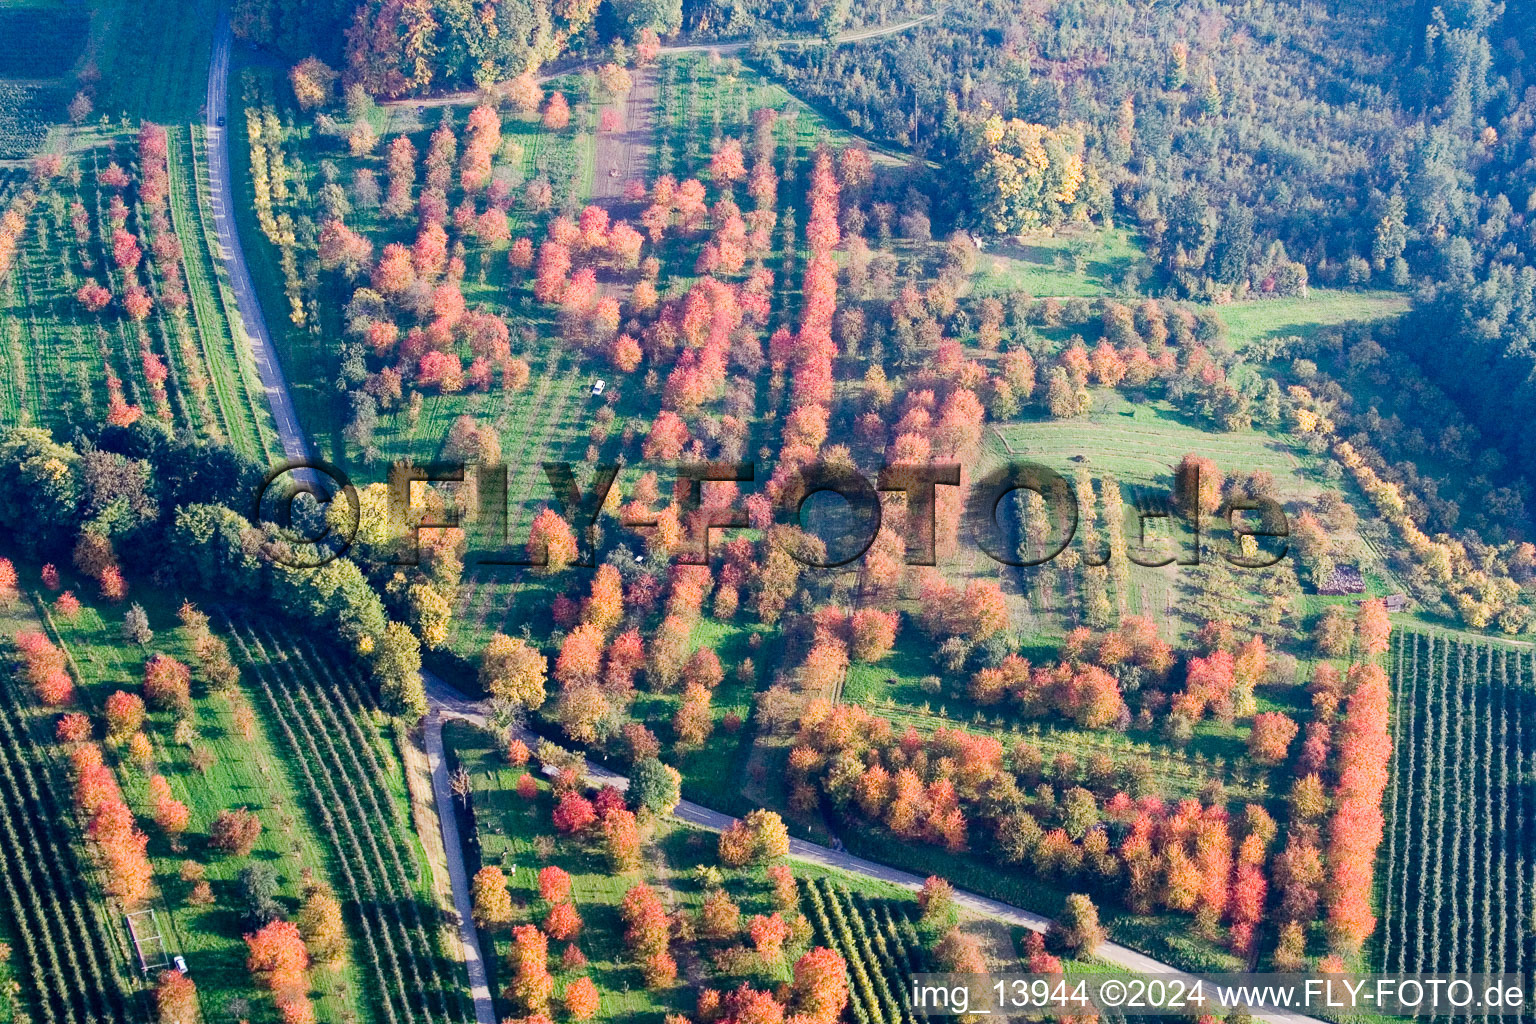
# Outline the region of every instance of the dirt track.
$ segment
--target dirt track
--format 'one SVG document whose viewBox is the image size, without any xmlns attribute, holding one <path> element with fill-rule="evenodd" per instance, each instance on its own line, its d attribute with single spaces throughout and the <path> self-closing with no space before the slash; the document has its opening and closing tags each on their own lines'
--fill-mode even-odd
<svg viewBox="0 0 1536 1024">
<path fill-rule="evenodd" d="M 626 181 L 648 179 L 656 116 L 657 72 L 655 67 L 636 69 L 633 75 L 633 87 L 618 107 L 621 123 L 617 131 L 605 132 L 599 131 L 596 137 L 592 198 L 610 206 L 621 197 Z"/>
</svg>

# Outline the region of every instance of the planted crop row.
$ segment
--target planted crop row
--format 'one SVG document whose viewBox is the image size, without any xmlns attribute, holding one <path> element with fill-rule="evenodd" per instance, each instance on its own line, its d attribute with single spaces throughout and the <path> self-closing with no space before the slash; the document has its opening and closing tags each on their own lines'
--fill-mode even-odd
<svg viewBox="0 0 1536 1024">
<path fill-rule="evenodd" d="M 1531 654 L 1483 643 L 1469 643 L 1441 636 L 1406 634 L 1391 655 L 1397 696 L 1394 787 L 1391 793 L 1381 952 L 1382 969 L 1406 972 L 1472 970 L 1523 972 L 1533 963 L 1530 906 L 1532 886 L 1533 795 L 1526 780 L 1536 739 L 1536 665 Z"/>
<path fill-rule="evenodd" d="M 432 937 L 413 894 L 411 876 L 402 856 L 381 766 L 348 710 L 338 704 L 302 670 L 308 665 L 250 629 L 240 629 L 234 634 L 296 759 L 302 763 L 311 794 L 322 811 L 322 824 L 346 870 L 344 875 L 363 916 L 370 918 L 385 955 L 376 963 L 391 1021 L 448 1021 L 459 1019 L 457 997 L 450 997 Z"/>
<path fill-rule="evenodd" d="M 387 1024 L 410 1024 L 416 1019 L 390 928 L 350 816 L 336 793 L 333 781 L 327 771 L 314 772 L 310 757 L 303 756 L 304 742 L 290 723 L 292 716 L 267 673 L 259 670 L 251 673 L 303 778 L 305 787 L 338 863 L 345 897 L 353 904 L 363 934 L 361 944 L 373 977 L 375 994 Z M 238 632 L 233 636 L 246 662 L 255 666 L 255 658 Z"/>
<path fill-rule="evenodd" d="M 377 754 L 384 740 L 368 717 L 357 713 L 359 709 L 368 712 L 378 711 L 378 704 L 371 689 L 353 673 L 340 668 L 306 640 L 299 657 L 306 666 L 319 670 L 311 688 L 316 702 L 323 708 L 326 719 L 337 731 L 336 735 L 345 735 L 355 758 L 360 758 L 368 776 L 377 782 L 371 799 L 375 805 L 382 801 L 384 809 L 378 812 L 381 821 L 387 819 L 394 825 L 389 834 L 393 840 L 392 861 L 407 890 L 414 879 L 425 884 L 428 870 L 413 854 L 405 838 L 413 830 L 400 804 L 389 798 L 384 785 L 387 770 Z M 464 984 L 457 984 L 459 968 L 439 947 L 436 951 L 434 977 L 444 992 L 454 995 L 459 1016 L 467 1020 L 475 1014 Z M 422 907 L 416 900 L 409 903 L 413 912 L 426 918 L 417 923 L 426 928 L 428 934 L 438 934 L 445 924 L 435 906 Z M 453 1006 L 445 1009 L 452 1016 Z"/>
<path fill-rule="evenodd" d="M 850 1007 L 859 1024 L 913 1024 L 917 1020 L 907 997 L 909 977 L 919 964 L 915 931 L 905 934 L 888 907 L 875 908 L 828 881 L 811 879 L 804 885 L 810 918 L 821 941 L 838 951 L 848 964 L 850 983 Z"/>
<path fill-rule="evenodd" d="M 7 692 L 0 705 L 0 830 L 7 855 L 0 859 L 0 883 L 10 931 L 19 941 L 22 957 L 41 1019 L 46 1022 L 85 1022 L 129 1019 L 128 1004 L 104 930 L 82 886 L 82 873 L 62 824 L 66 815 L 47 779 L 37 747 L 13 719 L 12 695 Z"/>
<path fill-rule="evenodd" d="M 171 211 L 183 246 L 184 266 L 192 308 L 198 321 L 203 360 L 227 428 L 243 452 L 270 462 L 271 458 L 267 413 L 258 400 L 253 366 L 235 335 L 233 300 L 216 270 L 211 240 L 212 218 L 207 205 L 206 178 L 199 170 L 197 139 L 184 138 L 179 131 L 174 134 L 174 159 L 170 161 Z"/>
</svg>

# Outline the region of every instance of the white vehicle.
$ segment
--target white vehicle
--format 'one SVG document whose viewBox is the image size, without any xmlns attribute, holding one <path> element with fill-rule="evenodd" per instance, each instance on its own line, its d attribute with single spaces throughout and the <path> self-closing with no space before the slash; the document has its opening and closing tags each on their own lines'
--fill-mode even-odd
<svg viewBox="0 0 1536 1024">
<path fill-rule="evenodd" d="M 607 383 L 603 379 L 598 379 L 592 384 L 591 393 L 594 396 L 601 396 L 604 392 Z"/>
<path fill-rule="evenodd" d="M 184 956 L 178 955 L 173 958 L 174 966 L 179 973 L 185 975 L 189 972 Z"/>
</svg>

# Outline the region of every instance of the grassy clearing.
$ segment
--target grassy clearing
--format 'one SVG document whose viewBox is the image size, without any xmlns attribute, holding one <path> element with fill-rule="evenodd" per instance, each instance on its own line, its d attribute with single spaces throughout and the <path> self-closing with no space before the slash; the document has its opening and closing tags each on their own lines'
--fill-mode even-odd
<svg viewBox="0 0 1536 1024">
<path fill-rule="evenodd" d="M 1306 297 L 1251 300 L 1230 303 L 1213 307 L 1228 327 L 1227 341 L 1232 347 L 1239 350 L 1254 341 L 1289 336 L 1311 336 L 1324 328 L 1350 322 L 1362 322 L 1394 317 L 1409 310 L 1411 296 L 1401 292 L 1312 289 Z"/>
<path fill-rule="evenodd" d="M 40 5 L 0 5 L 0 37 L 9 42 L 0 52 L 0 78 L 27 79 L 47 79 L 60 77 L 68 73 L 83 49 L 88 21 L 87 13 L 77 7 Z"/>
<path fill-rule="evenodd" d="M 1089 416 L 1065 420 L 1041 420 L 994 425 L 992 434 L 1006 455 L 1043 463 L 1070 478 L 1079 465 L 1096 474 L 1106 473 L 1123 482 L 1172 486 L 1173 470 L 1185 454 L 1194 453 L 1210 458 L 1227 474 L 1266 470 L 1275 476 L 1286 499 L 1317 490 L 1300 472 L 1310 462 L 1285 437 L 1254 429 L 1219 434 L 1183 419 L 1173 405 L 1163 400 L 1135 404 L 1117 393 L 1100 388 L 1094 392 L 1095 408 Z"/>
<path fill-rule="evenodd" d="M 1074 228 L 1055 233 L 990 239 L 978 255 L 977 269 L 970 286 L 977 295 L 1020 290 L 1037 297 L 1091 297 L 1121 293 L 1125 282 L 1145 280 L 1151 273 L 1150 263 L 1129 229 L 1083 230 Z"/>
</svg>

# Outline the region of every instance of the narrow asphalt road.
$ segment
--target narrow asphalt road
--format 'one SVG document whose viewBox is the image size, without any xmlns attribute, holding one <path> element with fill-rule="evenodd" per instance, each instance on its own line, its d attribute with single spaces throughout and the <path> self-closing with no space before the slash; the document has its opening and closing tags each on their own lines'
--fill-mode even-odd
<svg viewBox="0 0 1536 1024">
<path fill-rule="evenodd" d="M 466 966 L 478 1024 L 497 1024 L 484 958 L 473 918 L 471 891 L 458 830 L 442 737 L 443 714 L 435 709 L 426 720 L 425 742 L 434 793 L 447 860 L 462 951 Z"/>
<path fill-rule="evenodd" d="M 296 460 L 312 458 L 312 451 L 295 412 L 286 378 L 270 337 L 245 258 L 234 215 L 236 201 L 229 161 L 228 84 L 232 37 L 227 12 L 223 12 L 217 27 L 206 95 L 206 136 L 213 214 L 223 262 L 235 292 L 238 313 L 231 325 L 238 343 L 241 332 L 249 346 L 287 458 Z"/>
<path fill-rule="evenodd" d="M 307 459 L 311 450 L 294 411 L 287 382 L 273 348 L 246 264 L 233 214 L 234 203 L 228 156 L 228 132 L 217 122 L 227 116 L 227 87 L 231 40 L 227 15 L 221 15 L 210 72 L 207 97 L 208 160 L 216 224 L 224 260 L 234 286 L 240 314 L 287 456 Z M 422 674 L 430 709 L 426 732 L 429 760 L 463 949 L 479 1024 L 495 1024 L 495 1014 L 472 912 L 470 889 L 454 812 L 442 743 L 442 721 L 452 717 L 483 726 L 487 724 L 486 706 L 470 700 L 425 669 Z M 790 857 L 916 890 L 924 882 L 920 876 L 802 840 L 791 839 Z M 973 912 L 1041 932 L 1049 928 L 1052 920 L 1042 915 L 957 888 L 955 902 Z M 1176 969 L 1127 947 L 1105 942 L 1096 952 L 1101 959 L 1137 973 L 1179 975 Z M 673 812 L 681 820 L 719 833 L 738 819 L 685 800 Z M 627 789 L 627 778 L 588 762 L 585 773 L 590 783 Z M 1262 1014 L 1257 1017 L 1273 1024 L 1323 1024 L 1313 1018 L 1292 1014 Z M 886 26 L 858 38 L 900 31 L 934 16 L 929 15 L 897 26 Z M 537 741 L 529 732 L 524 738 L 532 747 Z"/>
</svg>

